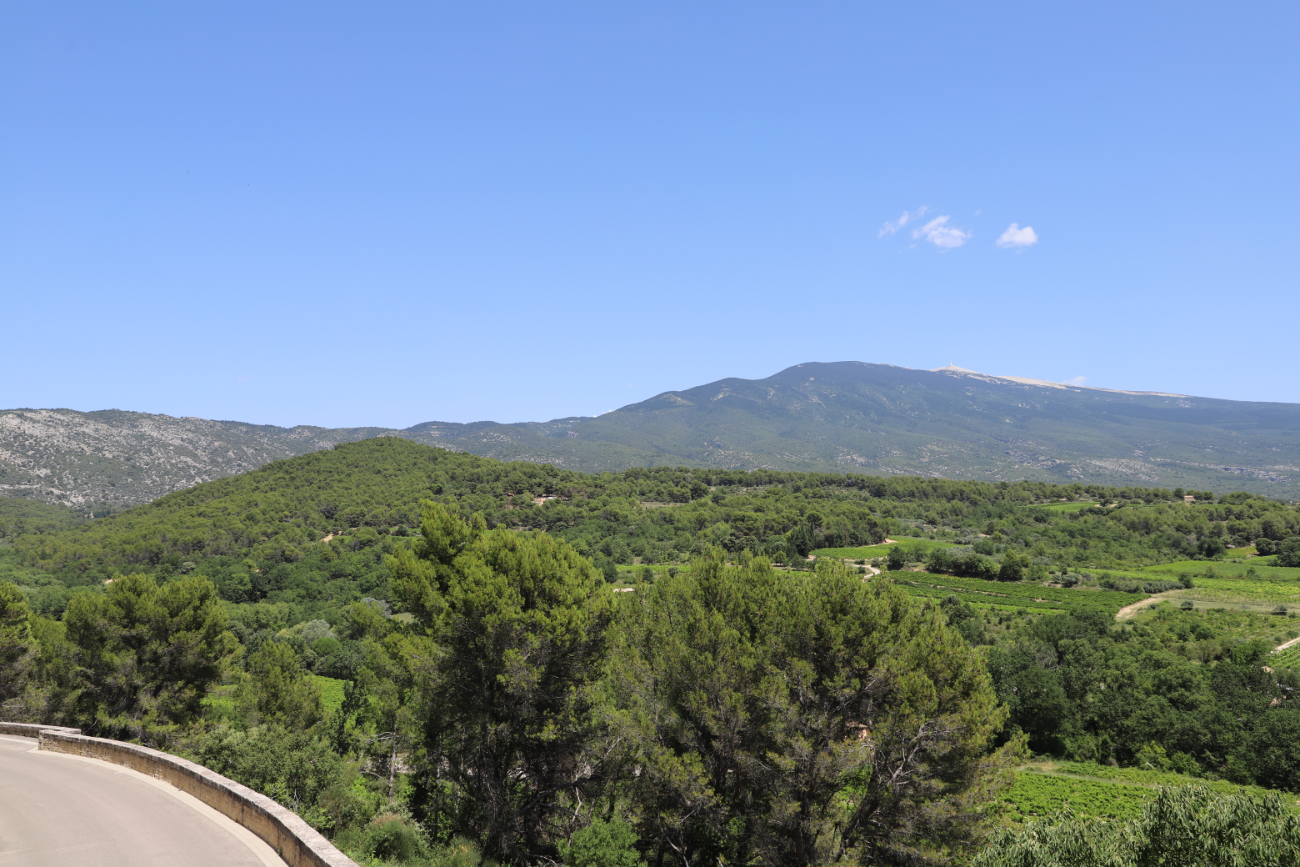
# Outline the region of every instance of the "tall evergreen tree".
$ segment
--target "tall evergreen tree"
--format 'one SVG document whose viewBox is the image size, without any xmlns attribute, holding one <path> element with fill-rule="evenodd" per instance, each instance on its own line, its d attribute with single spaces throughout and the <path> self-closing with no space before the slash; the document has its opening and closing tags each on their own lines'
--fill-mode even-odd
<svg viewBox="0 0 1300 867">
<path fill-rule="evenodd" d="M 412 757 L 434 807 L 450 818 L 458 830 L 478 838 L 488 855 L 518 864 L 554 857 L 566 826 L 559 811 L 566 798 L 576 800 L 592 785 L 599 769 L 582 760 L 594 731 L 593 686 L 602 674 L 613 599 L 600 574 L 572 548 L 545 535 L 487 529 L 481 515 L 466 522 L 442 506 L 427 501 L 423 504 L 422 539 L 390 560 L 394 590 L 419 624 L 404 648 L 415 680 L 418 732 Z"/>
<path fill-rule="evenodd" d="M 115 580 L 103 595 L 86 593 L 73 595 L 63 621 L 67 641 L 75 648 L 78 718 L 101 733 L 136 736 L 163 736 L 169 728 L 187 723 L 199 714 L 202 699 L 240 647 L 227 628 L 226 614 L 214 586 L 204 578 L 188 576 L 160 586 L 149 576 L 134 574 Z"/>
<path fill-rule="evenodd" d="M 658 864 L 770 863 L 807 865 L 837 863 L 846 858 L 874 864 L 903 864 L 964 847 L 976 838 L 983 813 L 1023 749 L 1018 740 L 990 754 L 991 742 L 1005 719 L 980 659 L 935 607 L 913 604 L 885 578 L 865 583 L 840 565 L 822 564 L 816 573 L 781 573 L 743 554 L 733 567 L 716 548 L 688 571 L 659 583 L 627 609 L 611 659 L 618 734 L 631 744 L 641 772 L 633 784 L 642 810 L 641 831 Z"/>
</svg>

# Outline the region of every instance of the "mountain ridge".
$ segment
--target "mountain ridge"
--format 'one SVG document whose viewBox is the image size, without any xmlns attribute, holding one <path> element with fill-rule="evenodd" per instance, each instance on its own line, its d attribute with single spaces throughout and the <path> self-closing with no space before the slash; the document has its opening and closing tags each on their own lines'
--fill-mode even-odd
<svg viewBox="0 0 1300 867">
<path fill-rule="evenodd" d="M 524 460 L 587 472 L 615 471 L 634 466 L 673 466 L 854 472 L 963 479 L 1071 481 L 1255 492 L 1282 498 L 1300 498 L 1300 404 L 1219 400 L 1162 392 L 1134 392 L 979 373 L 952 365 L 929 371 L 862 362 L 806 362 L 762 379 L 727 378 L 686 389 L 667 391 L 596 417 L 566 417 L 543 422 L 424 422 L 407 428 L 278 426 L 112 410 L 0 409 L 0 496 L 33 498 L 89 512 L 125 508 L 198 483 L 254 469 L 271 461 L 376 436 L 392 436 L 503 460 Z"/>
</svg>

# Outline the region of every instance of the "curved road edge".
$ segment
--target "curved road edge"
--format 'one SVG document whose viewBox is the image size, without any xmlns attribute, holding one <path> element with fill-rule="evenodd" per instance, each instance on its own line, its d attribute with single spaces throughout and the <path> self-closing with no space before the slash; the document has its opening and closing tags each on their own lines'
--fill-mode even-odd
<svg viewBox="0 0 1300 867">
<path fill-rule="evenodd" d="M 83 735 L 77 729 L 5 722 L 0 722 L 0 733 L 38 738 L 40 750 L 98 760 L 121 766 L 169 784 L 247 829 L 274 849 L 290 867 L 359 867 L 298 816 L 269 798 L 200 765 L 147 747 Z"/>
</svg>

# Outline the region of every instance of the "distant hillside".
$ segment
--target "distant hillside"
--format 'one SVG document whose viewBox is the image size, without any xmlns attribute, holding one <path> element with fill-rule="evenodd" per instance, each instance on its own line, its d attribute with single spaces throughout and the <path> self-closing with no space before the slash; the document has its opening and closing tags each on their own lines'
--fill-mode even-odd
<svg viewBox="0 0 1300 867">
<path fill-rule="evenodd" d="M 110 410 L 86 413 L 63 409 L 49 410 L 0 410 L 0 496 L 31 498 L 84 510 L 114 510 L 150 501 L 171 492 L 207 481 L 256 469 L 271 461 L 387 433 L 384 428 L 330 429 L 302 426 L 288 429 L 271 426 Z"/>
<path fill-rule="evenodd" d="M 1300 405 L 1219 400 L 1166 394 L 1120 392 L 985 375 L 956 368 L 926 371 L 854 362 L 801 364 L 762 380 L 730 379 L 660 395 L 601 416 L 514 424 L 426 422 L 407 429 L 280 427 L 116 411 L 0 410 L 0 495 L 34 499 L 89 511 L 127 507 L 206 481 L 255 469 L 273 460 L 385 434 L 498 459 L 531 461 L 583 472 L 613 471 L 636 466 L 698 466 L 917 475 L 958 479 L 1027 480 L 1192 488 L 1223 492 L 1240 489 L 1286 499 L 1300 499 Z"/>
</svg>

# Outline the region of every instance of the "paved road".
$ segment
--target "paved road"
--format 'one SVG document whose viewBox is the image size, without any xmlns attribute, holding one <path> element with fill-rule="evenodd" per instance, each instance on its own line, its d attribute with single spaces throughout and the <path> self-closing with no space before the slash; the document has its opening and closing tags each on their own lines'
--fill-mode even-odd
<svg viewBox="0 0 1300 867">
<path fill-rule="evenodd" d="M 38 867 L 284 867 L 284 862 L 260 839 L 191 796 L 150 777 L 100 761 L 35 750 L 37 740 L 4 735 L 0 737 L 0 866 Z"/>
</svg>

